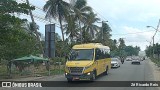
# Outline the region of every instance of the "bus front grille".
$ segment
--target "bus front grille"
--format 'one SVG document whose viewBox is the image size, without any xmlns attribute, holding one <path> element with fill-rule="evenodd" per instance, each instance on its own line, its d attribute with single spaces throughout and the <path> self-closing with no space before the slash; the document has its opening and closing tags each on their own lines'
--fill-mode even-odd
<svg viewBox="0 0 160 90">
<path fill-rule="evenodd" d="M 70 73 L 73 74 L 82 74 L 83 72 L 83 67 L 69 67 Z"/>
</svg>

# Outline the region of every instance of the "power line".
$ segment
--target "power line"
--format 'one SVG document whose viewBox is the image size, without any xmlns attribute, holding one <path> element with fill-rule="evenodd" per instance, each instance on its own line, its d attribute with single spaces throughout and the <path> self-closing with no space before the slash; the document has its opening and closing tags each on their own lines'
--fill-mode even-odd
<svg viewBox="0 0 160 90">
<path fill-rule="evenodd" d="M 157 43 L 160 42 L 160 39 L 159 39 Z"/>
<path fill-rule="evenodd" d="M 96 10 L 92 7 L 93 10 L 100 16 L 105 20 L 102 21 L 109 21 L 107 19 Z M 91 6 L 89 3 L 90 3 L 89 1 L 88 5 Z"/>
<path fill-rule="evenodd" d="M 110 26 L 111 30 L 116 30 L 113 25 L 112 25 L 110 21 L 107 20 L 109 19 L 106 19 L 105 17 L 92 7 L 92 8 L 98 15 L 104 19 L 105 20 L 101 20 L 104 21 L 108 21 L 108 22 L 109 26 Z M 91 3 L 90 1 L 89 3 Z M 88 3 L 88 5 L 89 5 L 89 4 Z"/>
<path fill-rule="evenodd" d="M 42 8 L 39 7 L 31 3 L 28 5 L 34 6 L 36 9 L 36 10 L 34 10 L 35 13 L 37 9 L 39 10 L 41 11 L 39 12 L 43 12 L 41 13 L 45 14 Z M 24 3 L 26 3 L 26 1 L 22 0 L 20 0 Z"/>
<path fill-rule="evenodd" d="M 31 3 L 29 4 L 31 5 L 38 9 L 43 11 L 43 9 Z M 24 3 L 26 3 L 26 1 L 24 0 L 20 0 Z"/>
<path fill-rule="evenodd" d="M 39 21 L 45 23 L 53 23 L 48 21 L 47 20 L 42 18 L 35 15 L 32 16 L 34 17 L 36 21 Z M 55 26 L 59 28 L 61 27 L 59 25 L 55 23 Z M 24 14 L 24 16 L 29 17 L 29 16 Z"/>
<path fill-rule="evenodd" d="M 37 15 L 32 15 L 35 17 L 40 19 L 49 23 L 53 23 L 55 22 L 45 19 L 44 18 Z M 56 23 L 55 23 L 59 28 L 60 26 L 60 24 Z"/>
<path fill-rule="evenodd" d="M 29 4 L 35 7 L 35 8 L 41 11 L 44 12 L 43 9 L 31 3 Z M 103 18 L 105 21 L 109 21 L 104 16 L 99 13 L 93 8 L 93 10 Z M 21 0 L 23 3 L 26 3 L 26 1 L 25 0 Z M 109 22 L 112 27 L 111 28 L 113 27 L 112 24 Z M 37 17 L 37 16 L 34 15 L 34 17 Z M 42 17 L 40 17 L 42 19 Z M 35 12 L 35 11 L 34 11 Z M 38 17 L 39 18 L 39 17 Z"/>
<path fill-rule="evenodd" d="M 55 22 L 49 21 L 47 20 L 42 17 L 41 17 L 38 15 L 32 15 L 36 18 L 38 18 L 35 20 L 40 20 L 44 22 L 44 23 L 48 22 L 46 23 L 53 23 Z M 43 9 L 31 3 L 29 4 L 35 7 L 35 8 L 42 11 L 43 13 Z M 26 1 L 24 0 L 20 0 L 24 3 L 26 3 Z M 56 23 L 54 23 L 58 25 L 55 26 L 59 27 L 58 24 Z M 35 10 L 34 12 L 36 12 Z M 26 14 L 25 16 L 27 16 Z M 38 13 L 38 12 L 37 11 L 37 13 Z"/>
<path fill-rule="evenodd" d="M 152 32 L 150 31 L 144 31 L 142 32 L 138 32 L 132 33 L 120 34 L 111 34 L 114 35 L 124 35 L 135 34 L 147 32 Z"/>
<path fill-rule="evenodd" d="M 46 23 L 46 22 L 49 23 L 51 22 L 47 20 L 42 17 L 41 17 L 38 15 L 32 15 L 36 18 L 38 18 L 35 20 L 39 20 L 42 21 Z M 94 11 L 105 20 L 108 21 L 105 17 L 98 12 L 93 8 Z M 31 3 L 29 4 L 36 7 L 35 8 L 41 11 L 43 11 L 43 9 Z M 126 34 L 111 34 L 114 35 L 128 35 Z M 109 21 L 109 23 L 112 29 L 114 27 L 112 25 Z M 59 27 L 61 26 L 57 26 L 60 24 L 55 23 L 57 27 L 61 28 Z M 24 4 L 26 1 L 22 0 L 21 0 Z M 135 33 L 127 33 L 130 34 L 137 34 Z M 37 11 L 37 13 L 38 13 L 38 12 Z M 52 23 L 53 23 L 53 22 L 52 21 Z M 139 32 L 138 31 L 138 33 L 139 33 Z"/>
<path fill-rule="evenodd" d="M 39 19 L 45 22 L 50 23 L 55 23 L 57 27 L 61 28 L 59 27 L 61 26 L 57 23 L 53 22 L 49 20 L 44 19 L 46 18 L 41 17 L 38 15 L 33 15 L 34 17 Z M 31 3 L 29 4 L 35 7 L 35 8 L 43 12 L 44 12 L 43 9 Z M 24 0 L 20 0 L 24 3 L 26 3 L 26 1 Z M 36 12 L 35 10 L 33 13 Z M 37 13 L 38 13 L 38 12 L 37 11 Z M 37 20 L 37 19 L 36 18 L 36 20 Z M 58 27 L 58 25 L 59 25 L 59 26 Z"/>
</svg>

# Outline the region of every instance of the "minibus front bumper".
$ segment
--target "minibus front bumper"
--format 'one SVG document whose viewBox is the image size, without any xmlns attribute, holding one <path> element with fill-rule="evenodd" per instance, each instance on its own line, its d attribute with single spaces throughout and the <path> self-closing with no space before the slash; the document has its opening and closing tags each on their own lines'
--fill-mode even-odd
<svg viewBox="0 0 160 90">
<path fill-rule="evenodd" d="M 88 72 L 90 73 L 78 74 L 65 73 L 65 77 L 68 79 L 75 80 L 90 80 L 92 77 L 93 72 Z"/>
</svg>

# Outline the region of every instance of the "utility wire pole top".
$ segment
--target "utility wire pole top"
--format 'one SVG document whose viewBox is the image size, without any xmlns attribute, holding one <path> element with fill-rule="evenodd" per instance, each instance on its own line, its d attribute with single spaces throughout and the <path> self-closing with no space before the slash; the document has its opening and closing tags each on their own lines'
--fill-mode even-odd
<svg viewBox="0 0 160 90">
<path fill-rule="evenodd" d="M 157 28 L 156 28 L 152 26 L 146 26 L 147 28 L 151 28 L 150 27 L 156 30 L 152 38 L 153 38 L 153 57 L 154 55 L 154 38 L 156 34 L 159 29 L 160 23 L 160 18 L 157 26 Z"/>
</svg>

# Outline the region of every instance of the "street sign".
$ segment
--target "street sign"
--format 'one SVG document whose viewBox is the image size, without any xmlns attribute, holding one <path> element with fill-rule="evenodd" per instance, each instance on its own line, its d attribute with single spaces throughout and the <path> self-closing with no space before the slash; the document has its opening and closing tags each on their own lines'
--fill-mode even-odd
<svg viewBox="0 0 160 90">
<path fill-rule="evenodd" d="M 49 57 L 50 58 L 54 58 L 55 56 L 55 24 L 49 24 L 45 25 L 45 55 Z"/>
</svg>

